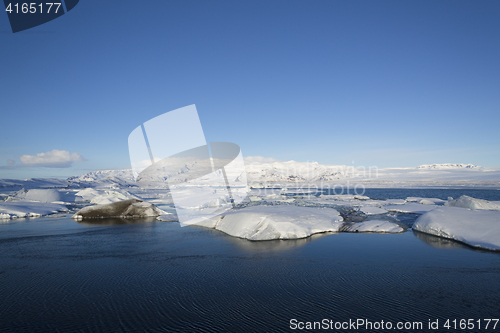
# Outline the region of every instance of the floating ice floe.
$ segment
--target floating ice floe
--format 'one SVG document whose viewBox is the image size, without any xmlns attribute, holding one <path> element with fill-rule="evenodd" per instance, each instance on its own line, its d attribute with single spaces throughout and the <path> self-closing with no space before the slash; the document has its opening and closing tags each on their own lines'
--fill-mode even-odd
<svg viewBox="0 0 500 333">
<path fill-rule="evenodd" d="M 415 230 L 441 237 L 456 240 L 465 243 L 471 246 L 491 250 L 500 250 L 500 212 L 496 211 L 480 210 L 469 210 L 464 208 L 454 207 L 439 207 L 419 217 L 413 226 L 413 230 Z"/>
<path fill-rule="evenodd" d="M 278 206 L 253 206 L 241 209 L 213 219 L 209 221 L 206 220 L 195 225 L 199 225 L 214 228 L 236 237 L 252 240 L 295 239 L 307 237 L 315 233 L 328 232 L 338 232 L 343 225 L 342 218 L 337 210 L 330 208 L 320 208 L 302 207 L 287 205 L 280 205 Z"/>
<path fill-rule="evenodd" d="M 25 217 L 36 217 L 53 214 L 59 212 L 67 212 L 68 210 L 65 205 L 59 204 L 47 203 L 27 201 L 19 200 L 20 201 L 4 202 L 0 202 L 0 219 L 22 218 Z"/>
<path fill-rule="evenodd" d="M 363 222 L 355 223 L 347 223 L 343 226 L 341 231 L 346 232 L 364 232 L 385 233 L 400 233 L 405 230 L 397 224 L 392 222 L 381 220 L 371 220 Z"/>
<path fill-rule="evenodd" d="M 486 200 L 478 199 L 464 195 L 459 198 L 455 200 L 451 200 L 445 203 L 445 206 L 466 208 L 476 210 L 474 209 L 493 210 L 500 210 L 500 204 L 495 202 L 491 202 Z"/>
<path fill-rule="evenodd" d="M 108 204 L 84 207 L 72 216 L 73 219 L 98 218 L 104 218 L 119 217 L 123 218 L 144 217 L 156 217 L 162 215 L 168 215 L 167 213 L 159 209 L 152 204 L 136 199 L 129 199 Z"/>
<path fill-rule="evenodd" d="M 408 202 L 415 202 L 426 205 L 442 205 L 446 203 L 448 201 L 437 198 L 432 198 L 414 197 L 409 197 L 405 200 Z"/>
<path fill-rule="evenodd" d="M 330 200 L 344 201 L 361 200 L 367 200 L 371 199 L 367 196 L 355 194 L 354 195 L 348 194 L 341 194 L 337 195 L 333 194 L 334 195 L 325 194 L 318 196 L 323 199 Z"/>
<path fill-rule="evenodd" d="M 402 205 L 406 203 L 408 201 L 404 199 L 388 199 L 382 202 L 387 205 Z"/>
<path fill-rule="evenodd" d="M 248 207 L 227 213 L 227 215 L 201 221 L 193 225 L 217 229 L 232 236 L 252 240 L 295 239 L 304 238 L 317 233 L 330 232 L 366 232 L 397 233 L 405 231 L 398 225 L 389 221 L 375 220 L 358 223 L 345 223 L 337 210 L 331 208 L 307 207 L 287 205 L 261 206 Z"/>
<path fill-rule="evenodd" d="M 388 212 L 386 209 L 374 206 L 361 206 L 360 209 L 364 214 L 369 215 L 373 215 L 384 214 Z"/>
<path fill-rule="evenodd" d="M 75 201 L 75 193 L 64 190 L 48 189 L 28 189 L 30 190 L 21 189 L 6 200 L 9 201 L 14 201 L 19 200 L 34 201 L 46 203 L 73 202 Z"/>
<path fill-rule="evenodd" d="M 394 212 L 406 213 L 421 214 L 431 211 L 437 208 L 439 206 L 433 205 L 427 205 L 415 203 L 406 203 L 408 204 L 400 205 L 392 205 L 384 206 L 384 207 L 387 211 Z"/>
</svg>

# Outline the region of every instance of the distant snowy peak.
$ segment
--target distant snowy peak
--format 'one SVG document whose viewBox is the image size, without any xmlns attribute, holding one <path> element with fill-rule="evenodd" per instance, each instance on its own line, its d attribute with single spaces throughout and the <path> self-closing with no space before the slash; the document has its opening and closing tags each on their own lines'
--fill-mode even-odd
<svg viewBox="0 0 500 333">
<path fill-rule="evenodd" d="M 468 169 L 482 169 L 482 167 L 471 164 L 457 164 L 448 163 L 444 164 L 436 164 L 422 165 L 417 167 L 417 169 Z"/>
<path fill-rule="evenodd" d="M 67 181 L 71 183 L 95 183 L 97 182 L 102 183 L 106 183 L 124 185 L 129 184 L 134 182 L 133 174 L 131 169 L 125 169 L 121 170 L 103 170 L 90 172 L 85 174 L 68 178 Z"/>
<path fill-rule="evenodd" d="M 431 172 L 410 172 L 416 170 L 422 171 L 443 170 L 448 172 L 436 172 L 442 180 L 444 174 L 448 175 L 446 179 L 458 180 L 471 175 L 467 170 L 476 170 L 472 174 L 486 177 L 493 177 L 488 175 L 482 176 L 488 169 L 470 164 L 436 164 L 424 165 L 414 168 L 388 169 L 372 170 L 361 167 L 357 168 L 343 165 L 324 165 L 314 162 L 303 162 L 291 161 L 283 162 L 272 159 L 254 158 L 245 161 L 246 178 L 242 172 L 232 174 L 228 173 L 227 176 L 231 181 L 244 182 L 245 178 L 250 186 L 268 183 L 305 183 L 334 182 L 352 179 L 373 179 L 377 178 L 385 180 L 396 179 L 400 181 L 411 180 L 418 180 L 419 175 L 428 177 Z M 107 187 L 136 185 L 131 168 L 122 170 L 106 170 L 90 172 L 83 175 L 68 178 L 68 183 L 82 187 L 89 187 L 100 186 Z M 147 174 L 141 174 L 137 181 L 149 184 L 163 184 L 171 177 L 180 175 L 173 175 L 159 168 Z M 495 180 L 500 176 L 493 176 Z"/>
</svg>

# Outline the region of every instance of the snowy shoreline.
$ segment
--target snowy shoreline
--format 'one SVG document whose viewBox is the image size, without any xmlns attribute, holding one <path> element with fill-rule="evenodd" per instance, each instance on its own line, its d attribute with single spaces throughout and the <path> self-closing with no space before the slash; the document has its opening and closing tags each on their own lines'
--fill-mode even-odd
<svg viewBox="0 0 500 333">
<path fill-rule="evenodd" d="M 238 185 L 239 175 L 227 175 L 235 179 L 233 190 L 248 194 L 244 200 L 230 210 L 225 209 L 217 216 L 212 215 L 214 208 L 230 204 L 230 200 L 222 189 L 213 188 L 213 200 L 202 206 L 198 204 L 180 207 L 191 216 L 196 217 L 190 225 L 197 225 L 222 231 L 232 236 L 256 241 L 276 239 L 298 239 L 325 232 L 347 232 L 398 233 L 413 229 L 425 233 L 462 242 L 471 246 L 492 250 L 500 250 L 500 244 L 494 237 L 500 238 L 500 201 L 489 201 L 463 196 L 456 199 L 448 198 L 417 197 L 374 199 L 364 195 L 365 189 L 411 190 L 424 189 L 473 189 L 500 190 L 500 170 L 483 168 L 470 165 L 427 165 L 416 168 L 395 168 L 378 170 L 380 176 L 392 178 L 392 180 L 349 178 L 349 174 L 332 171 L 334 166 L 323 166 L 316 163 L 291 162 L 254 163 L 246 166 L 249 186 Z M 73 214 L 82 218 L 95 217 L 155 217 L 160 221 L 178 221 L 172 195 L 162 182 L 153 181 L 149 187 L 138 187 L 135 183 L 130 170 L 109 170 L 92 172 L 65 180 L 55 179 L 0 180 L 0 222 L 4 223 L 16 218 L 32 218 L 54 214 Z M 210 189 L 209 184 L 196 184 L 203 193 Z M 409 216 L 421 216 L 409 224 L 405 222 Z"/>
<path fill-rule="evenodd" d="M 446 200 L 427 197 L 408 197 L 404 199 L 374 199 L 361 195 L 349 195 L 319 194 L 313 191 L 298 196 L 295 188 L 276 188 L 274 189 L 254 189 L 246 199 L 238 206 L 213 218 L 202 219 L 192 225 L 216 229 L 234 237 L 257 241 L 277 239 L 296 239 L 305 238 L 315 234 L 328 232 L 381 233 L 401 233 L 412 229 L 421 232 L 461 242 L 473 247 L 496 251 L 500 250 L 500 201 L 488 201 L 465 196 L 456 199 L 450 198 Z M 158 221 L 173 222 L 177 221 L 172 196 L 167 189 L 145 189 L 134 187 L 121 188 L 114 185 L 80 189 L 35 189 L 12 191 L 0 201 L 0 220 L 4 223 L 16 218 L 32 218 L 57 214 L 74 214 L 77 219 L 92 217 L 106 218 L 111 217 L 156 217 Z M 408 215 L 419 216 L 413 225 L 407 225 L 398 217 Z M 191 210 L 195 215 L 204 216 L 206 208 L 193 207 Z M 121 207 L 118 211 L 111 207 Z"/>
</svg>

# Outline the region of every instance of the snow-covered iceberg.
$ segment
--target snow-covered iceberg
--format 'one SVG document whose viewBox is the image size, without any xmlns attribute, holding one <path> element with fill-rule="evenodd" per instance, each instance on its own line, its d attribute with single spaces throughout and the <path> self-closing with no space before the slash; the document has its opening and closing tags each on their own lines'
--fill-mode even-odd
<svg viewBox="0 0 500 333">
<path fill-rule="evenodd" d="M 72 192 L 64 190 L 48 189 L 31 189 L 27 190 L 23 188 L 7 198 L 7 201 L 14 201 L 21 200 L 30 201 L 34 201 L 46 203 L 50 203 L 57 202 L 55 203 L 68 202 L 75 202 L 75 194 Z"/>
<path fill-rule="evenodd" d="M 318 233 L 331 232 L 366 232 L 389 233 L 399 233 L 405 230 L 397 224 L 382 220 L 374 220 L 357 223 L 344 222 L 343 218 L 337 210 L 332 208 L 308 207 L 288 205 L 280 205 L 266 206 L 258 205 L 244 208 L 230 212 L 225 215 L 210 219 L 206 219 L 195 224 L 201 226 L 217 229 L 229 235 L 250 240 L 301 239 Z"/>
<path fill-rule="evenodd" d="M 241 209 L 212 220 L 209 222 L 206 220 L 197 224 L 202 226 L 215 228 L 232 236 L 253 240 L 292 239 L 304 238 L 316 233 L 329 232 L 338 232 L 343 225 L 342 218 L 337 210 L 330 208 L 323 208 L 301 207 L 289 205 L 280 205 L 278 206 L 253 206 Z"/>
<path fill-rule="evenodd" d="M 500 211 L 476 210 L 469 210 L 464 208 L 452 207 L 439 207 L 419 217 L 413 226 L 414 230 L 462 242 L 474 247 L 482 248 L 492 250 L 500 250 Z"/>
<path fill-rule="evenodd" d="M 384 207 L 387 211 L 394 212 L 406 213 L 421 214 L 431 211 L 437 208 L 439 206 L 426 204 L 410 203 L 405 203 L 407 204 L 399 205 L 392 205 L 384 206 Z"/>
<path fill-rule="evenodd" d="M 61 204 L 47 203 L 35 202 L 19 200 L 19 201 L 4 202 L 0 202 L 0 219 L 22 218 L 25 217 L 36 217 L 53 214 L 59 212 L 64 212 L 68 211 L 67 207 Z"/>
<path fill-rule="evenodd" d="M 162 215 L 166 215 L 167 213 L 159 209 L 152 204 L 136 199 L 129 199 L 108 204 L 91 206 L 84 207 L 72 216 L 73 219 L 100 218 L 104 218 L 119 217 L 123 218 L 144 217 L 156 217 Z"/>
<path fill-rule="evenodd" d="M 368 206 L 362 206 L 360 207 L 360 211 L 367 215 L 373 215 L 384 214 L 388 212 L 386 209 L 374 206 L 370 206 L 366 205 Z"/>
<path fill-rule="evenodd" d="M 405 200 L 408 202 L 415 202 L 426 205 L 442 205 L 446 203 L 448 201 L 437 198 L 431 198 L 413 197 L 409 197 Z"/>
<path fill-rule="evenodd" d="M 492 202 L 486 200 L 478 199 L 468 196 L 464 195 L 459 198 L 454 200 L 451 200 L 445 203 L 445 206 L 466 208 L 476 210 L 474 209 L 493 210 L 500 210 L 500 203 Z"/>
<path fill-rule="evenodd" d="M 119 189 L 109 189 L 105 190 L 89 188 L 79 191 L 75 194 L 76 198 L 76 201 L 81 201 L 88 202 L 99 205 L 111 203 L 129 199 L 141 199 L 136 196 L 130 193 L 125 190 Z"/>
</svg>

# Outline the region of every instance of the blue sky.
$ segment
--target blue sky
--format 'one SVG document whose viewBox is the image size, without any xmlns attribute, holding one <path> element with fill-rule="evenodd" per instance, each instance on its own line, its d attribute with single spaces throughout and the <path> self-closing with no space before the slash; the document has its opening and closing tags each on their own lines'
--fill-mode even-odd
<svg viewBox="0 0 500 333">
<path fill-rule="evenodd" d="M 227 141 L 239 144 L 245 156 L 266 156 L 282 160 L 315 161 L 320 163 L 386 167 L 404 167 L 435 163 L 469 163 L 492 167 L 500 166 L 498 127 L 500 123 L 500 1 L 261 1 L 81 1 L 71 12 L 49 23 L 15 34 L 11 32 L 6 13 L 0 16 L 0 60 L 3 65 L 0 77 L 0 165 L 6 166 L 12 159 L 18 166 L 0 169 L 0 178 L 65 177 L 93 170 L 130 167 L 127 139 L 131 131 L 142 123 L 165 112 L 195 103 L 208 141 Z M 20 156 L 51 152 L 55 149 L 77 154 L 85 159 L 53 168 L 23 166 Z"/>
</svg>

